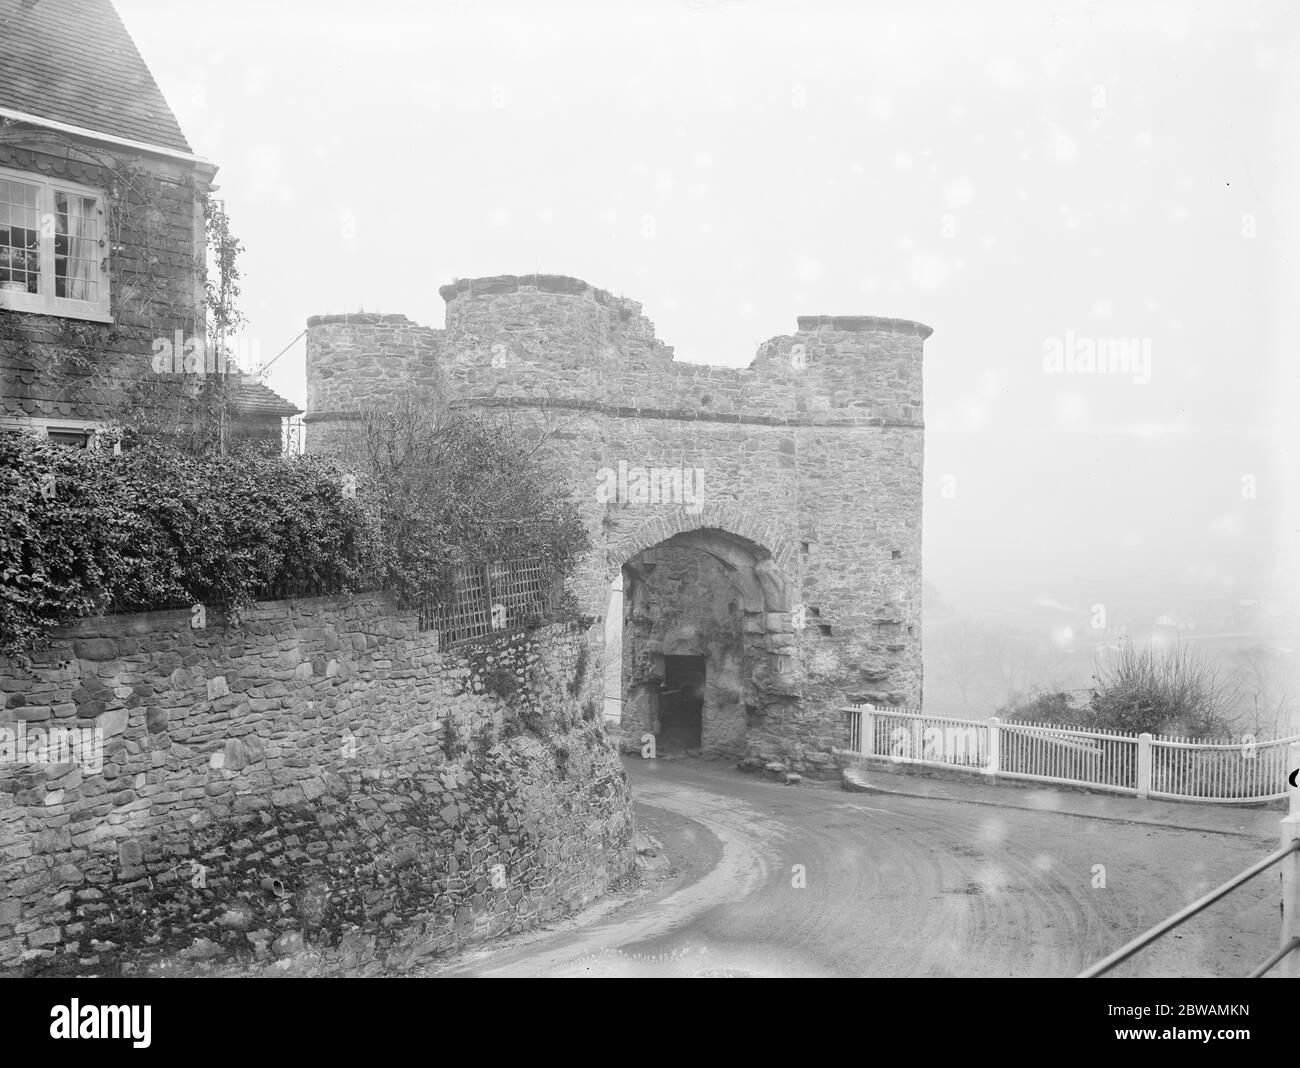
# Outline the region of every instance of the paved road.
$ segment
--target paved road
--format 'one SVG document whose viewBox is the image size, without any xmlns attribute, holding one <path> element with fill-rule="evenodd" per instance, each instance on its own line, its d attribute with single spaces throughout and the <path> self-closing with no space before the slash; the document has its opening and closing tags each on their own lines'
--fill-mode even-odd
<svg viewBox="0 0 1300 1068">
<path fill-rule="evenodd" d="M 1270 839 L 1176 830 L 929 798 L 849 794 L 828 785 L 783 786 L 698 761 L 629 761 L 639 826 L 659 836 L 680 873 L 660 891 L 587 924 L 461 958 L 448 972 L 483 975 L 650 976 L 1069 976 L 1276 848 Z M 1117 970 L 1115 975 L 1243 975 L 1272 951 L 1277 935 L 1277 882 L 1272 873 L 1260 877 Z"/>
</svg>

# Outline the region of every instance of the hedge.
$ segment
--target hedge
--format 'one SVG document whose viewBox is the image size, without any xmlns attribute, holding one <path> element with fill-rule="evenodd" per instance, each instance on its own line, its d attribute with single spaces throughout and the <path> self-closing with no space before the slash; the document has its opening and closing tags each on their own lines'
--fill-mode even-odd
<svg viewBox="0 0 1300 1068">
<path fill-rule="evenodd" d="M 310 456 L 285 458 L 251 447 L 224 457 L 197 458 L 161 444 L 147 443 L 119 455 L 96 449 L 72 449 L 22 431 L 3 431 L 0 438 L 0 652 L 23 659 L 57 626 L 103 611 L 141 611 L 188 604 L 241 604 L 268 597 L 338 593 L 376 587 L 383 582 L 387 561 L 378 522 L 336 460 Z"/>
</svg>

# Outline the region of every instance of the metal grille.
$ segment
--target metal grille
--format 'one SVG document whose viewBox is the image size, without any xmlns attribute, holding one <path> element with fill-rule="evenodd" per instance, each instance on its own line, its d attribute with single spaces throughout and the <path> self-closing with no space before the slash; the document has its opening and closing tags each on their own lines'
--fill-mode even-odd
<svg viewBox="0 0 1300 1068">
<path fill-rule="evenodd" d="M 541 559 L 527 559 L 458 566 L 452 574 L 450 595 L 443 603 L 425 605 L 420 614 L 421 630 L 436 629 L 443 646 L 467 641 L 496 632 L 537 625 L 546 618 L 547 600 Z"/>
</svg>

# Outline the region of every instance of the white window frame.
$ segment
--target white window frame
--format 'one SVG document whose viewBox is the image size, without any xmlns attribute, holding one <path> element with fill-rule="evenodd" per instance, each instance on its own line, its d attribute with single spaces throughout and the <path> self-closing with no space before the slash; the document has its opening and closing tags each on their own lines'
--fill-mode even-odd
<svg viewBox="0 0 1300 1068">
<path fill-rule="evenodd" d="M 106 323 L 112 322 L 107 258 L 109 253 L 107 199 L 105 191 L 31 172 L 0 168 L 0 178 L 38 187 L 38 208 L 42 217 L 55 215 L 55 193 L 62 192 L 85 197 L 92 197 L 96 200 L 100 226 L 99 243 L 102 254 L 99 260 L 99 301 L 88 301 L 56 296 L 55 261 L 55 236 L 46 225 L 41 227 L 40 248 L 41 269 L 36 294 L 11 292 L 0 289 L 0 307 L 15 311 Z"/>
<path fill-rule="evenodd" d="M 101 436 L 104 430 L 103 425 L 95 421 L 78 419 L 28 419 L 4 418 L 0 421 L 0 430 L 21 430 L 48 438 L 51 432 L 82 433 L 87 435 L 87 448 L 98 448 L 101 444 Z"/>
</svg>

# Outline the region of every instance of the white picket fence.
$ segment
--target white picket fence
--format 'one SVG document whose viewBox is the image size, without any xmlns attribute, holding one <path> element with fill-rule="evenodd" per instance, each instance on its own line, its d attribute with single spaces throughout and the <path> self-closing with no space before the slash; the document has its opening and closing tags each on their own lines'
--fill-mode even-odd
<svg viewBox="0 0 1300 1068">
<path fill-rule="evenodd" d="M 842 709 L 849 718 L 850 756 L 965 770 L 993 776 L 1075 785 L 1143 797 L 1233 803 L 1260 802 L 1288 796 L 1288 748 L 1300 735 L 1260 742 L 1212 743 L 1144 734 L 1079 730 L 1048 724 L 928 716 L 915 710 L 861 705 Z"/>
</svg>

